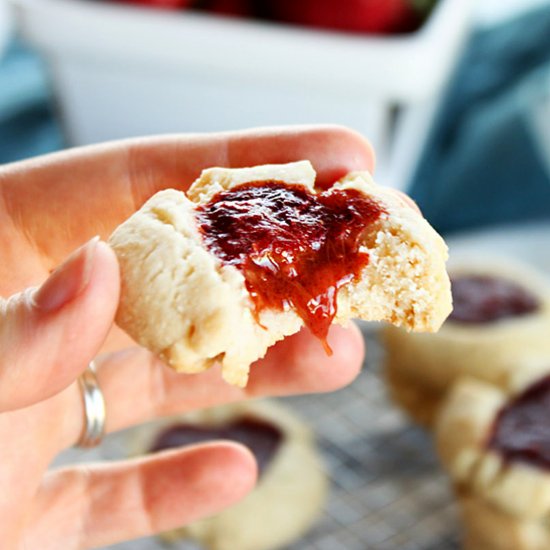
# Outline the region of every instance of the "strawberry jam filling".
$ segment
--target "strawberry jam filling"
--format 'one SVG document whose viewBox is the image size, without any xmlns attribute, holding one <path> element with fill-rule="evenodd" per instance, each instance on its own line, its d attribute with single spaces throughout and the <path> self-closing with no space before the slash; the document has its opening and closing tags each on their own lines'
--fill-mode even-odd
<svg viewBox="0 0 550 550">
<path fill-rule="evenodd" d="M 283 439 L 283 434 L 275 425 L 259 419 L 244 417 L 226 425 L 218 426 L 203 426 L 181 423 L 170 426 L 158 434 L 150 449 L 153 452 L 221 439 L 235 441 L 249 448 L 255 457 L 261 474 L 272 461 Z"/>
<path fill-rule="evenodd" d="M 465 323 L 487 323 L 506 318 L 521 316 L 535 312 L 539 307 L 537 299 L 523 287 L 512 281 L 499 277 L 480 275 L 466 275 L 450 279 L 453 299 L 453 310 L 449 319 L 456 322 Z"/>
<path fill-rule="evenodd" d="M 547 376 L 529 387 L 511 402 L 501 409 L 494 424 L 488 444 L 489 448 L 495 450 L 508 462 L 523 462 L 542 469 L 550 470 L 550 376 Z"/>
<path fill-rule="evenodd" d="M 367 232 L 384 211 L 375 201 L 354 190 L 334 189 L 315 194 L 302 185 L 290 185 L 275 181 L 263 181 L 247 183 L 217 194 L 206 204 L 198 207 L 197 218 L 207 248 L 224 263 L 236 266 L 243 273 L 248 291 L 253 301 L 257 321 L 262 310 L 269 308 L 281 311 L 292 307 L 315 336 L 319 337 L 330 354 L 326 339 L 329 327 L 337 312 L 337 293 L 340 288 L 357 278 L 369 260 L 368 251 L 360 245 Z"/>
</svg>

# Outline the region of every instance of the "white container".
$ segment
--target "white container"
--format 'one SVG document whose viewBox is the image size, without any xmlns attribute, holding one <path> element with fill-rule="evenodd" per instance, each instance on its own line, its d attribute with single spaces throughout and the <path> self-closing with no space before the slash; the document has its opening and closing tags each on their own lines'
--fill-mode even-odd
<svg viewBox="0 0 550 550">
<path fill-rule="evenodd" d="M 86 0 L 12 0 L 19 8 L 20 22 L 24 36 L 42 52 L 49 63 L 68 138 L 72 144 L 85 144 L 117 138 L 168 132 L 217 131 L 269 125 L 330 122 L 348 125 L 367 135 L 376 147 L 381 167 L 398 179 L 395 184 L 402 187 L 423 141 L 431 114 L 467 31 L 471 0 L 441 0 L 428 21 L 419 32 L 406 36 L 376 37 L 333 33 L 254 21 L 217 17 L 191 12 L 168 12 Z M 414 120 L 414 141 L 405 145 L 408 158 L 395 149 L 400 142 L 392 115 L 395 105 L 403 106 L 408 112 L 401 122 L 407 126 Z"/>
<path fill-rule="evenodd" d="M 7 45 L 12 34 L 12 10 L 10 5 L 8 5 L 7 0 L 0 0 L 0 60 L 1 60 Z"/>
</svg>

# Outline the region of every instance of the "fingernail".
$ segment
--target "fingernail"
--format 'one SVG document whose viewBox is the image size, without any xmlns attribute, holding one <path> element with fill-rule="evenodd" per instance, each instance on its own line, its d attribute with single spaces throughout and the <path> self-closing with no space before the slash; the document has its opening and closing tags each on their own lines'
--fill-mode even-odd
<svg viewBox="0 0 550 550">
<path fill-rule="evenodd" d="M 54 271 L 43 285 L 39 288 L 34 297 L 35 306 L 42 311 L 50 313 L 60 309 L 73 300 L 86 288 L 90 280 L 92 268 L 99 237 L 97 236 L 89 241 L 70 255 L 65 262 Z"/>
</svg>

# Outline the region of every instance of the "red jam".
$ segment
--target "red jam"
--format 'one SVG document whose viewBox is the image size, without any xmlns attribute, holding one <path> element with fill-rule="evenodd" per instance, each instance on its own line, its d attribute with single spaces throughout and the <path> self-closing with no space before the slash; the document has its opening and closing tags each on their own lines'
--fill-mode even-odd
<svg viewBox="0 0 550 550">
<path fill-rule="evenodd" d="M 498 452 L 508 462 L 523 462 L 539 468 L 550 470 L 550 376 L 547 376 L 529 387 L 506 406 L 501 409 L 496 420 L 488 443 L 488 447 Z"/>
<path fill-rule="evenodd" d="M 254 302 L 256 319 L 264 308 L 283 310 L 290 307 L 294 309 L 314 335 L 323 341 L 328 352 L 326 338 L 329 327 L 336 314 L 338 289 L 357 278 L 369 260 L 369 255 L 360 245 L 366 233 L 383 212 L 382 208 L 373 200 L 354 190 L 330 190 L 314 195 L 305 186 L 287 184 L 275 181 L 263 181 L 247 183 L 215 195 L 210 202 L 198 208 L 198 223 L 208 249 L 222 261 L 239 268 L 244 275 L 247 288 Z"/>
<path fill-rule="evenodd" d="M 456 322 L 465 323 L 487 323 L 506 318 L 521 316 L 535 312 L 539 307 L 537 299 L 523 287 L 516 283 L 504 278 L 481 275 L 466 275 L 451 279 L 453 302 L 453 310 L 449 319 Z"/>
<path fill-rule="evenodd" d="M 255 457 L 261 474 L 271 462 L 282 442 L 283 434 L 276 426 L 260 419 L 244 417 L 229 424 L 218 426 L 202 426 L 181 423 L 170 426 L 158 434 L 150 450 L 152 452 L 221 439 L 235 441 L 248 447 Z"/>
</svg>

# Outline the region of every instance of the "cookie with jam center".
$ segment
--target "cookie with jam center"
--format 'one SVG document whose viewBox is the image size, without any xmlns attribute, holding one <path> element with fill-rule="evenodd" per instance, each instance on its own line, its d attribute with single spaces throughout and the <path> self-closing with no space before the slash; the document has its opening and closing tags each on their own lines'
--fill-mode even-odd
<svg viewBox="0 0 550 550">
<path fill-rule="evenodd" d="M 453 300 L 453 311 L 437 334 L 413 334 L 391 327 L 384 328 L 383 339 L 386 349 L 385 369 L 386 379 L 392 397 L 414 420 L 426 426 L 432 426 L 441 401 L 456 380 L 462 376 L 469 376 L 488 382 L 506 390 L 510 389 L 517 374 L 518 364 L 524 364 L 526 358 L 550 352 L 550 282 L 535 269 L 518 261 L 499 257 L 483 258 L 472 256 L 454 259 L 450 262 L 449 270 Z"/>
<path fill-rule="evenodd" d="M 308 426 L 288 408 L 272 400 L 264 400 L 218 407 L 180 415 L 140 427 L 131 432 L 129 445 L 136 455 L 220 439 L 235 441 L 248 447 L 256 458 L 259 468 L 258 485 L 241 501 L 216 515 L 165 533 L 160 537 L 169 543 L 188 538 L 193 540 L 205 550 L 272 550 L 286 546 L 304 534 L 310 527 L 322 509 L 327 497 L 328 481 L 316 447 L 313 434 Z"/>
<path fill-rule="evenodd" d="M 444 401 L 436 423 L 436 443 L 441 460 L 455 487 L 464 523 L 466 548 L 473 550 L 545 550 L 550 547 L 550 425 L 550 356 L 522 365 L 522 380 L 518 379 L 513 392 L 509 395 L 492 385 L 471 379 L 460 379 Z"/>
</svg>

